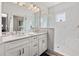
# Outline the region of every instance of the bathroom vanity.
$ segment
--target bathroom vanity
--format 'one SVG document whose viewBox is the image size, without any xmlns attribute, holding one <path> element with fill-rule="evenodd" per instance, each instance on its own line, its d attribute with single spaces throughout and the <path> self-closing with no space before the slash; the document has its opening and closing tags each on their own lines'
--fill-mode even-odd
<svg viewBox="0 0 79 59">
<path fill-rule="evenodd" d="M 38 56 L 42 54 L 43 52 L 47 50 L 47 33 L 45 32 L 41 32 L 43 33 L 29 33 L 22 35 L 17 35 L 5 37 L 2 37 L 3 41 L 2 40 L 2 44 L 0 44 L 0 47 L 3 47 L 3 52 L 2 51 L 0 52 L 2 55 L 7 56 Z M 2 45 L 4 46 L 1 46 Z M 2 54 L 2 53 L 3 53 L 3 54 Z"/>
</svg>

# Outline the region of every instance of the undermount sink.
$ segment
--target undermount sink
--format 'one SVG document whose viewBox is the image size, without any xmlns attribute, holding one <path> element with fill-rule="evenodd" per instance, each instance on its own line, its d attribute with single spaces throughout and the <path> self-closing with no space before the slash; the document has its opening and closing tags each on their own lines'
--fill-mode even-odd
<svg viewBox="0 0 79 59">
<path fill-rule="evenodd" d="M 37 35 L 37 33 L 33 32 L 29 33 L 27 34 L 29 35 Z"/>
</svg>

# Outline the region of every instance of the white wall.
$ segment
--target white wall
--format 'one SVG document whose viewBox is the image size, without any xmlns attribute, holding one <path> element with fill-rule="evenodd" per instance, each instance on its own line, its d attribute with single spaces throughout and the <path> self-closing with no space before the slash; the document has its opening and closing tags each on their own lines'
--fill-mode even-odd
<svg viewBox="0 0 79 59">
<path fill-rule="evenodd" d="M 49 24 L 50 22 L 49 26 L 55 28 L 55 32 L 54 45 L 54 50 L 64 54 L 67 55 L 79 55 L 79 45 L 78 47 L 79 43 L 79 6 L 78 8 L 79 4 L 79 3 L 62 3 L 53 7 L 49 8 L 50 15 L 53 17 L 49 18 Z M 65 12 L 66 14 L 66 21 L 62 23 L 62 22 L 57 23 L 55 17 L 57 13 L 62 13 L 60 12 Z"/>
<path fill-rule="evenodd" d="M 30 10 L 26 9 L 28 8 L 21 7 L 17 5 L 10 2 L 3 2 L 2 5 L 2 13 L 7 13 L 8 15 L 8 17 L 10 25 L 9 28 L 10 26 L 10 31 L 13 31 L 13 22 L 12 18 L 13 20 L 13 15 L 22 16 L 27 18 L 26 25 L 26 30 L 29 30 L 31 25 L 33 25 L 32 22 L 34 19 L 34 13 Z"/>
<path fill-rule="evenodd" d="M 48 9 L 48 27 L 51 28 L 55 28 L 55 20 L 54 9 L 53 7 L 49 8 Z"/>
</svg>

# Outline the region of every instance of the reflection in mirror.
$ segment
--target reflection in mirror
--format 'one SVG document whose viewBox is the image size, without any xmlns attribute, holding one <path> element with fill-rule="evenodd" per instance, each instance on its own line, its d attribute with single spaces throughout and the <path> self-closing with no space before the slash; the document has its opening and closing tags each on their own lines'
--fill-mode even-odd
<svg viewBox="0 0 79 59">
<path fill-rule="evenodd" d="M 8 32 L 8 15 L 6 14 L 2 14 L 2 32 Z"/>
<path fill-rule="evenodd" d="M 24 17 L 14 15 L 13 18 L 13 31 L 22 31 L 23 29 L 23 27 Z"/>
</svg>

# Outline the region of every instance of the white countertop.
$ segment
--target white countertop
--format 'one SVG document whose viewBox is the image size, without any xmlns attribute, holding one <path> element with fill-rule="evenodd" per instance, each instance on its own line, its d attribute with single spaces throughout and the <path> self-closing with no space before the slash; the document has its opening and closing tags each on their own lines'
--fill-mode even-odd
<svg viewBox="0 0 79 59">
<path fill-rule="evenodd" d="M 25 38 L 37 35 L 39 35 L 47 33 L 48 32 L 38 32 L 40 33 L 33 32 L 29 32 L 29 33 L 21 35 L 13 35 L 2 37 L 2 43 L 8 42 L 11 41 L 18 40 L 22 38 Z"/>
</svg>

